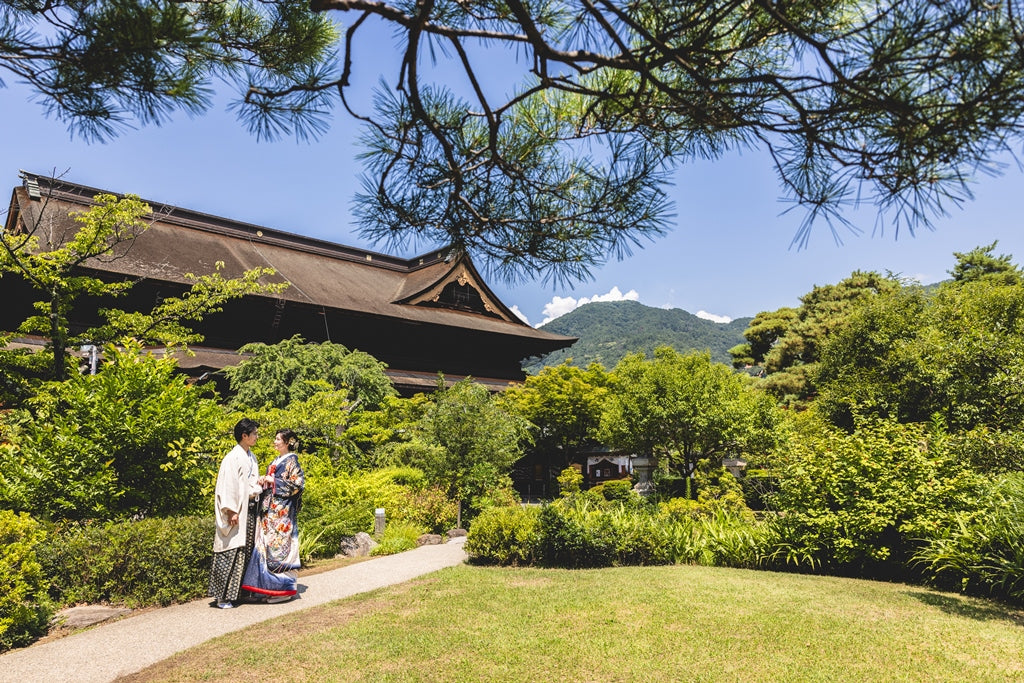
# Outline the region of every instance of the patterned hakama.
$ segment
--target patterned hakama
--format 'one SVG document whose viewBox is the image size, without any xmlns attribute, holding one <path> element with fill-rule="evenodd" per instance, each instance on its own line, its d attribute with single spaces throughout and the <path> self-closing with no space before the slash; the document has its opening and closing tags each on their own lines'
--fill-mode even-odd
<svg viewBox="0 0 1024 683">
<path fill-rule="evenodd" d="M 246 540 L 244 546 L 214 553 L 208 594 L 216 598 L 218 602 L 235 601 L 240 597 L 242 581 L 246 570 L 247 562 L 253 551 L 255 530 L 258 520 L 258 500 L 249 501 L 246 529 Z"/>
</svg>

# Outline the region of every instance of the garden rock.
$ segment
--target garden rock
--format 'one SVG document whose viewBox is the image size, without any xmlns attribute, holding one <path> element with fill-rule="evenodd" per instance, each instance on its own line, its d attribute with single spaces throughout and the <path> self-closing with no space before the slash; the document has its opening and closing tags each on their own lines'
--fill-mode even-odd
<svg viewBox="0 0 1024 683">
<path fill-rule="evenodd" d="M 467 536 L 467 530 L 460 528 L 455 528 L 447 531 L 446 533 L 448 538 L 451 539 L 459 537 L 463 537 Z"/>
<path fill-rule="evenodd" d="M 75 630 L 106 621 L 113 618 L 122 616 L 132 611 L 128 609 L 96 605 L 84 605 L 68 608 L 60 611 L 54 618 L 52 629 L 58 631 Z"/>
<path fill-rule="evenodd" d="M 417 538 L 417 546 L 430 545 L 436 545 L 440 544 L 444 541 L 441 536 L 437 534 L 423 534 Z"/>
<path fill-rule="evenodd" d="M 369 556 L 371 552 L 378 544 L 368 533 L 360 532 L 355 535 L 342 538 L 340 544 L 339 551 L 339 555 L 346 557 L 362 557 Z"/>
</svg>

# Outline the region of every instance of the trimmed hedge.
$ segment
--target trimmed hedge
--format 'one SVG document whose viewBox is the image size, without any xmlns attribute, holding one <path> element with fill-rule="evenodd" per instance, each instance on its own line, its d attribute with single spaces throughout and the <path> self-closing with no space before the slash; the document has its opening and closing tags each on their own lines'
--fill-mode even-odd
<svg viewBox="0 0 1024 683">
<path fill-rule="evenodd" d="M 104 603 L 123 605 L 131 608 L 176 603 L 202 597 L 207 590 L 215 529 L 213 517 L 192 516 L 117 522 L 70 524 L 57 527 L 49 540 L 39 548 L 39 559 L 51 583 L 51 594 L 59 604 Z"/>
</svg>

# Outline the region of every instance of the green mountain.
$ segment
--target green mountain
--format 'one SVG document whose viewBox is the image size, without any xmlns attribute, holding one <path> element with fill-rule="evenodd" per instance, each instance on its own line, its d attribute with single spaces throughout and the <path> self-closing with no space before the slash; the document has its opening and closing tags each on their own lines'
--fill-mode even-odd
<svg viewBox="0 0 1024 683">
<path fill-rule="evenodd" d="M 670 346 L 683 353 L 708 350 L 713 360 L 731 365 L 728 349 L 745 341 L 743 334 L 750 321 L 750 317 L 736 319 L 726 324 L 712 322 L 680 309 L 653 308 L 634 301 L 589 303 L 540 327 L 547 331 L 580 338 L 574 345 L 539 359 L 531 359 L 523 366 L 527 372 L 534 373 L 546 366 L 556 365 L 571 357 L 573 365 L 584 367 L 594 361 L 601 363 L 606 369 L 612 369 L 625 354 L 632 352 L 643 352 L 651 357 L 656 347 L 664 345 Z"/>
</svg>

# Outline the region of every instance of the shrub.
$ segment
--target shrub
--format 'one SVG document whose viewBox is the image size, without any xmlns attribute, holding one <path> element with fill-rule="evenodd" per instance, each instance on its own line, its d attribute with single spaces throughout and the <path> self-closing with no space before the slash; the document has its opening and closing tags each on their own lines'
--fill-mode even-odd
<svg viewBox="0 0 1024 683">
<path fill-rule="evenodd" d="M 969 462 L 977 471 L 992 475 L 1003 473 L 1024 471 L 1024 431 L 1019 430 L 1009 431 L 994 430 L 982 425 L 969 431 L 951 435 L 951 447 L 961 460 Z"/>
<path fill-rule="evenodd" d="M 559 500 L 542 508 L 518 506 L 491 510 L 481 515 L 470 529 L 465 546 L 474 562 L 515 565 L 532 563 L 569 568 L 677 563 L 753 568 L 762 564 L 775 543 L 772 527 L 749 516 L 724 510 L 692 516 L 657 511 L 652 507 L 617 503 L 609 505 L 583 495 Z M 696 501 L 679 500 L 697 506 Z"/>
<path fill-rule="evenodd" d="M 60 605 L 104 602 L 133 608 L 182 602 L 204 595 L 208 584 L 214 532 L 213 518 L 196 516 L 106 523 L 67 524 L 56 528 L 49 541 L 39 548 L 39 558 L 51 583 L 51 593 Z"/>
<path fill-rule="evenodd" d="M 589 490 L 607 501 L 624 502 L 634 503 L 643 500 L 633 489 L 631 480 L 622 479 L 618 480 L 610 480 L 600 483 Z"/>
<path fill-rule="evenodd" d="M 301 551 L 307 557 L 330 556 L 336 553 L 341 539 L 358 533 L 372 531 L 374 523 L 374 510 L 384 508 L 389 525 L 408 523 L 419 528 L 439 533 L 452 527 L 457 513 L 457 504 L 447 499 L 439 489 L 429 486 L 422 471 L 409 467 L 394 467 L 365 472 L 316 477 L 308 476 L 298 523 L 305 545 Z"/>
<path fill-rule="evenodd" d="M 664 529 L 650 508 L 638 508 L 631 504 L 619 504 L 605 511 L 615 545 L 614 563 L 618 565 L 644 565 L 665 564 L 670 562 L 670 557 L 665 539 Z"/>
<path fill-rule="evenodd" d="M 42 567 L 37 558 L 36 548 L 46 537 L 45 531 L 26 513 L 17 514 L 7 510 L 0 510 L 0 651 L 24 645 L 44 634 L 53 611 L 47 592 L 47 584 Z"/>
<path fill-rule="evenodd" d="M 472 561 L 483 564 L 516 565 L 528 565 L 534 562 L 538 537 L 540 508 L 535 506 L 523 507 L 518 505 L 509 507 L 496 507 L 486 510 L 476 517 L 468 533 L 465 548 Z"/>
<path fill-rule="evenodd" d="M 717 566 L 753 569 L 765 563 L 767 557 L 772 550 L 775 539 L 773 528 L 766 524 L 757 522 L 747 514 L 721 510 L 712 515 L 702 517 L 695 521 L 699 563 L 711 566 Z"/>
<path fill-rule="evenodd" d="M 420 489 L 409 489 L 404 491 L 395 514 L 392 518 L 396 521 L 404 521 L 426 529 L 431 533 L 442 533 L 455 527 L 458 515 L 458 502 L 448 499 L 443 490 L 436 487 L 428 487 Z"/>
<path fill-rule="evenodd" d="M 540 565 L 575 568 L 612 566 L 616 548 L 609 519 L 601 510 L 586 498 L 562 499 L 543 507 L 539 519 L 540 528 L 537 546 L 537 558 Z"/>
<path fill-rule="evenodd" d="M 502 508 L 518 505 L 521 499 L 513 487 L 510 478 L 503 476 L 497 481 L 470 498 L 469 505 L 463 506 L 462 515 L 462 523 L 464 527 L 471 525 L 478 515 L 484 511 L 495 507 Z"/>
<path fill-rule="evenodd" d="M 332 556 L 337 553 L 342 538 L 361 532 L 372 532 L 374 520 L 374 508 L 372 502 L 354 492 L 349 476 L 332 477 L 307 477 L 302 503 L 297 522 L 302 537 L 301 552 L 308 557 Z"/>
<path fill-rule="evenodd" d="M 1024 526 L 1020 523 L 1024 515 L 1024 474 L 1017 473 L 1004 477 L 993 484 L 980 509 L 975 512 L 961 512 L 950 526 L 920 550 L 914 558 L 915 562 L 927 568 L 929 581 L 940 588 L 956 590 L 974 594 L 985 594 L 1020 604 L 1024 602 Z"/>
<path fill-rule="evenodd" d="M 105 351 L 106 363 L 97 375 L 72 374 L 65 382 L 46 382 L 18 415 L 19 429 L 17 449 L 0 450 L 0 471 L 4 471 L 4 482 L 0 483 L 0 501 L 6 499 L 38 516 L 53 519 L 107 519 L 135 515 L 158 516 L 202 511 L 208 506 L 219 456 L 208 450 L 209 436 L 215 433 L 220 408 L 204 389 L 188 383 L 171 358 L 159 358 L 145 352 L 133 342 L 121 350 L 109 345 Z"/>
<path fill-rule="evenodd" d="M 557 478 L 558 488 L 561 496 L 569 496 L 580 492 L 583 480 L 582 474 L 576 467 L 568 467 L 561 471 Z"/>
<path fill-rule="evenodd" d="M 424 532 L 423 528 L 407 522 L 387 523 L 379 543 L 370 553 L 374 556 L 380 556 L 394 554 L 417 548 L 417 540 Z"/>
<path fill-rule="evenodd" d="M 774 556 L 779 560 L 823 566 L 833 571 L 869 578 L 906 580 L 915 578 L 908 562 L 923 541 L 948 525 L 956 511 L 969 509 L 975 505 L 981 479 L 951 453 L 945 435 L 920 424 L 899 424 L 891 420 L 859 419 L 853 434 L 822 425 L 819 433 L 807 433 L 793 443 L 790 451 L 782 456 L 778 491 L 771 500 L 778 512 L 777 529 L 780 539 Z"/>
</svg>

